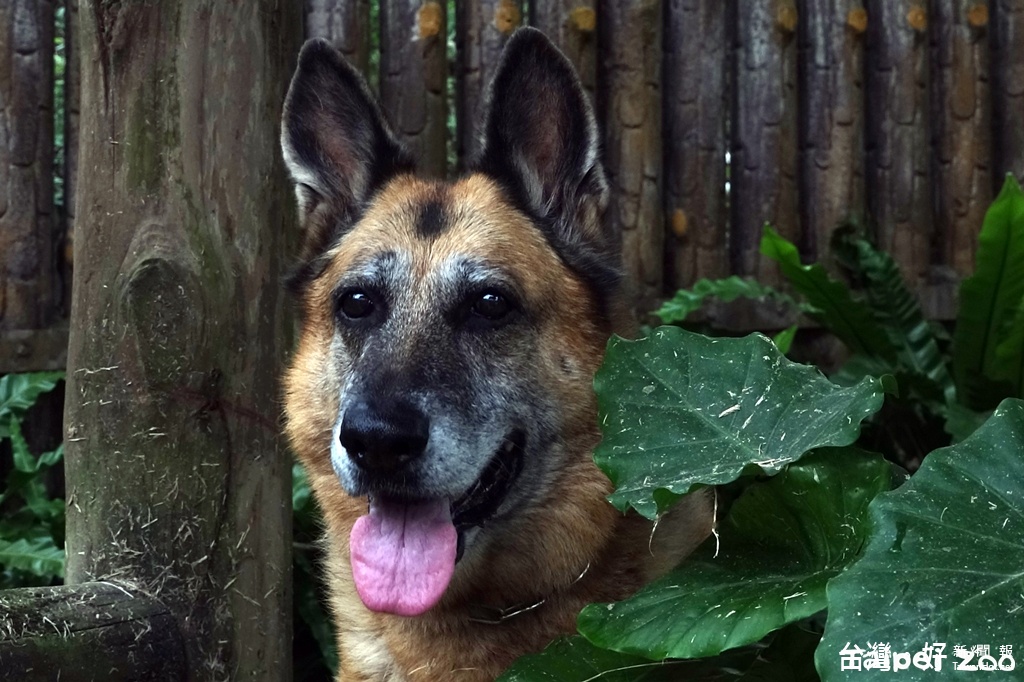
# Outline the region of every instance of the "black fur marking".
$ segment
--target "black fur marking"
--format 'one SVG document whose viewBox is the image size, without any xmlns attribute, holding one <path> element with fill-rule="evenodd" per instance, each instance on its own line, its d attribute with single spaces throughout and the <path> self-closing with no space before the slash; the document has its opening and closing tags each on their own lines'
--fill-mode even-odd
<svg viewBox="0 0 1024 682">
<path fill-rule="evenodd" d="M 417 235 L 427 238 L 434 237 L 446 231 L 452 222 L 446 204 L 438 197 L 432 197 L 420 206 L 415 226 Z"/>
</svg>

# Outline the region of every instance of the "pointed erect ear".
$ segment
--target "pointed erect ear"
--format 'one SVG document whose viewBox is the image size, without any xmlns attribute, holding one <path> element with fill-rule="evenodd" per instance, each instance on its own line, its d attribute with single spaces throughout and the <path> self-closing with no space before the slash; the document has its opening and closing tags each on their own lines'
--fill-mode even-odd
<svg viewBox="0 0 1024 682">
<path fill-rule="evenodd" d="M 325 40 L 309 40 L 302 48 L 284 106 L 281 140 L 284 159 L 295 185 L 301 218 L 305 220 L 319 205 L 326 202 L 341 215 L 332 216 L 332 223 L 341 225 L 356 218 L 366 200 L 394 174 L 413 170 L 414 164 L 410 155 L 394 136 L 361 75 Z M 327 239 L 337 235 L 320 235 Z"/>
<path fill-rule="evenodd" d="M 539 30 L 522 27 L 509 39 L 489 91 L 481 152 L 473 168 L 499 180 L 526 210 L 552 229 L 557 240 L 572 244 L 586 244 L 600 251 L 615 250 L 616 240 L 605 234 L 601 226 L 600 215 L 607 201 L 607 186 L 604 171 L 599 159 L 599 140 L 594 114 L 588 98 L 570 62 Z"/>
</svg>

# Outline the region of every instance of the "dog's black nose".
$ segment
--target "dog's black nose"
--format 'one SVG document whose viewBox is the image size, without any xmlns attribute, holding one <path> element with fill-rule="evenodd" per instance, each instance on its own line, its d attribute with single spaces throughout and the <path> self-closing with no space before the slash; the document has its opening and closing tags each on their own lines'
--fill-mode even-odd
<svg viewBox="0 0 1024 682">
<path fill-rule="evenodd" d="M 361 468 L 370 473 L 385 474 L 399 471 L 424 454 L 429 436 L 429 420 L 421 411 L 403 402 L 391 402 L 385 404 L 360 401 L 347 409 L 342 420 L 339 439 L 351 459 Z"/>
</svg>

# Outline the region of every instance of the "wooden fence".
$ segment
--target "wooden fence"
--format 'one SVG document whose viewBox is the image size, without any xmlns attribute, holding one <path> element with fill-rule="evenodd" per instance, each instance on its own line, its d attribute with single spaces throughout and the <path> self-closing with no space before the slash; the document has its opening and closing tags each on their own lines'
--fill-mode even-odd
<svg viewBox="0 0 1024 682">
<path fill-rule="evenodd" d="M 284 187 L 279 159 L 230 144 L 245 132 L 268 149 L 303 21 L 293 1 L 113 3 L 71 0 L 0 1 L 0 373 L 65 366 L 71 269 L 77 263 L 74 328 L 84 330 L 70 357 L 67 416 L 70 555 L 68 588 L 0 596 L 0 619 L 21 629 L 0 628 L 0 662 L 35 661 L 35 679 L 89 679 L 70 662 L 95 646 L 133 660 L 113 681 L 164 664 L 164 679 L 210 679 L 243 670 L 258 679 L 287 680 L 287 650 L 272 643 L 288 631 L 269 623 L 287 614 L 287 457 L 275 445 L 274 366 L 283 344 L 278 313 L 277 289 L 284 242 L 270 234 L 287 200 L 257 205 Z M 305 0 L 305 35 L 327 37 L 370 77 L 399 131 L 434 176 L 450 174 L 476 149 L 479 106 L 506 37 L 524 22 L 543 28 L 575 63 L 598 111 L 613 194 L 607 218 L 622 230 L 626 266 L 638 284 L 638 305 L 645 306 L 699 278 L 741 274 L 776 283 L 778 275 L 756 253 L 763 223 L 771 222 L 810 258 L 824 258 L 832 228 L 848 219 L 860 222 L 898 259 L 934 317 L 951 317 L 958 278 L 970 270 L 982 214 L 1005 173 L 1024 174 L 1024 0 L 559 0 L 452 2 L 412 0 Z M 49 632 L 40 614 L 58 614 L 68 626 L 55 635 L 74 640 L 45 663 L 16 645 Z M 102 603 L 113 637 L 129 654 L 79 638 L 73 625 L 97 614 L 66 606 Z M 274 191 L 226 195 L 218 184 L 229 165 L 233 173 L 257 167 Z M 266 344 L 219 344 L 212 330 L 229 326 L 240 339 L 266 332 Z M 161 664 L 148 638 L 130 639 L 147 628 L 172 633 Z M 750 315 L 719 319 L 726 326 L 749 327 L 766 321 Z M 203 87 L 197 76 L 221 79 L 235 99 Z M 249 71 L 233 72 L 248 60 L 262 65 L 250 93 Z M 108 312 L 126 325 L 124 334 L 108 329 Z M 174 290 L 185 298 L 164 308 L 163 292 Z M 246 302 L 257 300 L 270 317 L 254 317 Z M 116 248 L 119 264 L 103 264 L 104 249 Z M 211 300 L 207 283 L 232 293 Z M 268 120 L 240 117 L 258 106 Z M 131 70 L 133 60 L 147 63 L 150 75 Z M 195 138 L 171 133 L 199 125 Z M 157 117 L 126 118 L 153 109 Z M 113 483 L 91 490 L 89 480 Z"/>
<path fill-rule="evenodd" d="M 487 0 L 452 3 L 410 0 L 306 0 L 306 35 L 330 38 L 376 85 L 397 129 L 420 156 L 424 170 L 439 176 L 451 171 L 450 157 L 464 159 L 475 151 L 480 101 L 506 38 L 518 26 L 528 22 L 547 32 L 575 63 L 596 104 L 605 137 L 605 157 L 614 192 L 607 218 L 623 230 L 625 263 L 639 284 L 642 306 L 702 278 L 739 274 L 776 282 L 778 273 L 757 254 L 761 227 L 767 220 L 797 243 L 807 258 L 825 257 L 831 230 L 846 220 L 860 221 L 898 259 L 934 317 L 951 317 L 957 280 L 972 268 L 975 239 L 985 208 L 1006 173 L 1024 174 L 1024 0 L 533 0 Z M 77 0 L 62 0 L 68 19 L 59 28 L 65 53 L 63 162 L 56 169 L 64 198 L 54 201 L 54 13 L 61 0 L 11 0 L 0 7 L 0 87 L 0 372 L 64 366 L 77 150 L 78 74 L 76 42 Z M 457 120 L 453 133 L 447 125 L 451 107 Z"/>
</svg>

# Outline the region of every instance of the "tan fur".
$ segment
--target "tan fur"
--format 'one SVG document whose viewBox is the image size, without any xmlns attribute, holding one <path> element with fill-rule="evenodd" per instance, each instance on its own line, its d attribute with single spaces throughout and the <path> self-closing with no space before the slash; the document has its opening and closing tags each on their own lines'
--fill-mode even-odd
<svg viewBox="0 0 1024 682">
<path fill-rule="evenodd" d="M 585 285 L 563 263 L 534 225 L 506 201 L 496 184 L 480 174 L 447 185 L 402 176 L 391 181 L 356 226 L 330 255 L 330 264 L 304 295 L 305 318 L 297 349 L 286 378 L 287 435 L 306 469 L 326 520 L 327 572 L 341 658 L 340 681 L 492 680 L 521 654 L 538 651 L 556 637 L 574 632 L 577 612 L 587 603 L 622 599 L 678 562 L 709 535 L 712 505 L 707 495 L 690 496 L 660 521 L 653 535 L 650 523 L 636 516 L 619 514 L 606 500 L 612 485 L 591 460 L 600 437 L 592 378 L 602 360 L 609 330 L 598 322 L 594 302 Z M 565 410 L 562 440 L 570 456 L 546 487 L 546 496 L 509 524 L 508 531 L 462 561 L 442 601 L 421 617 L 407 618 L 369 612 L 355 593 L 349 562 L 348 538 L 354 521 L 366 511 L 366 500 L 349 498 L 341 488 L 329 462 L 331 428 L 337 416 L 339 391 L 347 368 L 337 365 L 339 354 L 332 351 L 333 329 L 330 283 L 361 257 L 386 249 L 412 253 L 415 270 L 420 277 L 451 253 L 469 253 L 518 273 L 526 297 L 539 311 L 539 352 L 534 361 L 544 367 L 550 382 L 540 390 L 554 392 Z M 413 206 L 428 194 L 443 197 L 454 224 L 431 241 L 415 235 Z M 470 621 L 474 606 L 506 607 L 542 599 L 547 601 L 536 610 L 494 626 Z"/>
</svg>

